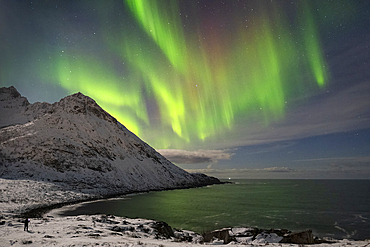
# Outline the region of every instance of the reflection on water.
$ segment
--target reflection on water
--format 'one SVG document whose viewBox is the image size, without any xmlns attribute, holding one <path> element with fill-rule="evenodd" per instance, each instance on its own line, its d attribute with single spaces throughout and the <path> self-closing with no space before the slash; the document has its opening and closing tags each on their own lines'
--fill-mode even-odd
<svg viewBox="0 0 370 247">
<path fill-rule="evenodd" d="M 157 192 L 134 195 L 116 200 L 107 200 L 84 204 L 80 207 L 71 211 L 66 211 L 62 215 L 94 214 L 98 213 L 118 215 L 133 218 L 137 217 L 165 221 L 174 228 L 192 230 L 199 233 L 204 231 L 218 229 L 224 227 L 245 227 L 252 226 L 262 228 L 285 228 L 291 230 L 302 230 L 313 229 L 315 236 L 328 236 L 338 238 L 347 238 L 364 239 L 370 236 L 369 222 L 370 212 L 370 180 L 238 180 L 233 184 L 217 185 L 200 188 Z"/>
</svg>

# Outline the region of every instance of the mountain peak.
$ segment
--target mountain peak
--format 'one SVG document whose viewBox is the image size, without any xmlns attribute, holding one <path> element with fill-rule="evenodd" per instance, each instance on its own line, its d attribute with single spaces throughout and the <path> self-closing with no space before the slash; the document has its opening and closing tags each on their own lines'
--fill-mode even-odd
<svg viewBox="0 0 370 247">
<path fill-rule="evenodd" d="M 74 94 L 61 99 L 58 105 L 63 108 L 66 112 L 76 114 L 83 114 L 85 115 L 90 113 L 96 116 L 101 119 L 108 121 L 112 123 L 117 123 L 117 120 L 104 110 L 91 98 L 85 95 L 80 92 Z"/>
<path fill-rule="evenodd" d="M 0 101 L 10 100 L 18 98 L 23 98 L 19 92 L 18 92 L 14 86 L 9 86 L 11 87 L 4 87 L 0 88 Z"/>
<path fill-rule="evenodd" d="M 29 121 L 28 117 L 23 114 L 26 108 L 31 105 L 26 98 L 21 96 L 21 95 L 12 85 L 11 87 L 4 87 L 0 88 L 0 128 L 6 126 L 23 123 Z"/>
</svg>

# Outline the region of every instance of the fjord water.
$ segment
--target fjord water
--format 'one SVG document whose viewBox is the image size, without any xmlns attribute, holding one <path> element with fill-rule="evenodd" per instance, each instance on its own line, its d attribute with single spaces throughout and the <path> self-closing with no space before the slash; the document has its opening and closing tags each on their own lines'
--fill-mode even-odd
<svg viewBox="0 0 370 247">
<path fill-rule="evenodd" d="M 215 185 L 206 187 L 190 189 L 144 193 L 113 200 L 106 200 L 82 204 L 72 211 L 64 211 L 62 215 L 73 215 L 102 213 L 133 218 L 137 217 L 164 221 L 174 228 L 190 230 L 200 233 L 205 231 L 229 227 L 255 227 L 268 229 L 273 228 L 283 228 L 295 231 L 300 231 L 312 229 L 315 236 L 323 237 L 362 239 L 370 238 L 370 180 L 231 180 L 232 184 Z"/>
</svg>

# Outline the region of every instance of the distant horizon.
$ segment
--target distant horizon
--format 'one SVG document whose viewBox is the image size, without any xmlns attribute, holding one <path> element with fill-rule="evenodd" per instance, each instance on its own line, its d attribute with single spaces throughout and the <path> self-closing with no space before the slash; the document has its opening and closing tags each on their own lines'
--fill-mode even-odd
<svg viewBox="0 0 370 247">
<path fill-rule="evenodd" d="M 218 178 L 221 180 L 257 180 L 370 180 L 369 178 L 363 178 L 365 179 L 359 178 L 229 178 Z"/>
</svg>

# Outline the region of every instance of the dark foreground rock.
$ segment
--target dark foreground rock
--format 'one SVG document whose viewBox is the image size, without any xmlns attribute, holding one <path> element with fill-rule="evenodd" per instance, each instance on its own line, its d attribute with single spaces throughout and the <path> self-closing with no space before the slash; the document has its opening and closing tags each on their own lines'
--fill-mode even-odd
<svg viewBox="0 0 370 247">
<path fill-rule="evenodd" d="M 174 237 L 175 237 L 173 229 L 165 222 L 161 221 L 157 222 L 155 222 L 151 224 L 151 227 L 155 229 L 157 233 L 157 237 L 161 237 L 162 236 L 169 239 L 169 238 Z"/>
<path fill-rule="evenodd" d="M 313 233 L 312 235 L 312 230 L 308 230 L 302 232 L 285 234 L 280 242 L 281 243 L 286 243 L 303 244 L 313 244 L 315 243 Z"/>
<path fill-rule="evenodd" d="M 202 235 L 204 242 L 211 242 L 217 239 L 223 241 L 224 245 L 234 241 L 235 242 L 253 242 L 253 241 L 269 243 L 278 243 L 301 244 L 312 244 L 329 243 L 331 242 L 320 239 L 314 237 L 311 230 L 304 231 L 300 232 L 292 232 L 286 229 L 274 229 L 266 230 L 268 229 L 250 228 L 226 228 L 222 229 L 204 233 Z"/>
<path fill-rule="evenodd" d="M 202 234 L 204 243 L 205 242 L 210 242 L 215 238 L 223 241 L 224 244 L 227 244 L 231 242 L 232 241 L 236 241 L 236 240 L 235 236 L 230 236 L 230 234 L 231 228 L 226 228 L 224 229 L 216 230 L 211 232 L 207 232 L 203 234 Z"/>
</svg>

